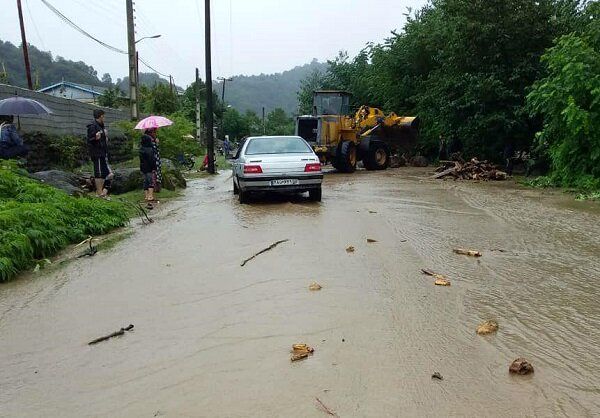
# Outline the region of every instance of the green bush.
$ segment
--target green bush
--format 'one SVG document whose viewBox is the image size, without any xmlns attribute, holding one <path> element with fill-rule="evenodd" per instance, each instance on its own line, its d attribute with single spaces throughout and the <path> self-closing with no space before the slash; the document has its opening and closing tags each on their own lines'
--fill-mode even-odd
<svg viewBox="0 0 600 418">
<path fill-rule="evenodd" d="M 61 191 L 33 180 L 10 165 L 1 165 L 0 170 L 0 281 L 8 280 L 19 272 L 32 266 L 36 259 L 49 257 L 68 245 L 82 240 L 89 235 L 99 235 L 126 224 L 129 218 L 123 204 L 88 198 L 74 198 Z"/>
<path fill-rule="evenodd" d="M 182 113 L 176 113 L 167 117 L 174 122 L 171 126 L 158 129 L 158 138 L 160 141 L 160 148 L 161 158 L 176 160 L 177 155 L 188 153 L 197 156 L 203 155 L 198 141 L 194 138 L 189 138 L 188 136 L 194 136 L 195 132 L 195 125 L 191 122 Z M 125 121 L 118 124 L 119 128 L 135 143 L 134 148 L 139 147 L 142 132 L 134 129 L 136 122 L 131 122 Z"/>
</svg>

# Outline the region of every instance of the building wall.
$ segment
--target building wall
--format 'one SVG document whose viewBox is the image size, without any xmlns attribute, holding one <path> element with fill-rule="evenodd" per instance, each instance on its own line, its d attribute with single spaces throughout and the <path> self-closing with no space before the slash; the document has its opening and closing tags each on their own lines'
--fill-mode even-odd
<svg viewBox="0 0 600 418">
<path fill-rule="evenodd" d="M 60 97 L 68 99 L 73 99 L 90 103 L 95 101 L 94 100 L 99 94 L 97 95 L 67 86 L 59 86 L 49 91 L 43 93 L 56 97 Z"/>
<path fill-rule="evenodd" d="M 21 126 L 22 132 L 33 132 L 37 131 L 61 135 L 73 135 L 78 136 L 86 134 L 86 125 L 93 120 L 93 110 L 101 107 L 91 104 L 84 103 L 76 100 L 67 99 L 12 86 L 0 84 L 0 100 L 17 95 L 23 97 L 35 99 L 50 108 L 54 113 L 50 115 L 40 116 L 26 116 L 20 117 Z M 108 130 L 113 129 L 116 122 L 124 120 L 130 120 L 130 112 L 114 109 L 106 108 L 102 108 L 106 113 L 106 119 Z"/>
</svg>

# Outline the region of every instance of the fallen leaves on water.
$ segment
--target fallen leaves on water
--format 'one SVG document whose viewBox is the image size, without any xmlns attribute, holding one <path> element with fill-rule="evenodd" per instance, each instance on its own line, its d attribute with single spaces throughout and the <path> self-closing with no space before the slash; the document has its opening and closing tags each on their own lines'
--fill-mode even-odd
<svg viewBox="0 0 600 418">
<path fill-rule="evenodd" d="M 482 255 L 482 253 L 476 250 L 465 249 L 459 248 L 457 248 L 452 251 L 457 254 L 470 256 L 473 257 L 481 257 Z"/>
<path fill-rule="evenodd" d="M 368 238 L 367 239 L 367 243 L 377 243 L 378 241 L 374 239 Z"/>
<path fill-rule="evenodd" d="M 318 291 L 322 289 L 322 286 L 316 282 L 314 282 L 309 285 L 309 290 L 314 291 Z"/>
<path fill-rule="evenodd" d="M 300 344 L 293 344 L 291 354 L 292 352 L 291 361 L 293 362 L 307 358 L 310 355 L 314 352 L 314 349 L 306 344 L 302 343 L 298 343 Z"/>
<path fill-rule="evenodd" d="M 534 372 L 534 368 L 526 359 L 522 358 L 518 358 L 512 362 L 509 368 L 509 372 L 514 374 L 525 375 L 529 374 Z"/>
<path fill-rule="evenodd" d="M 431 377 L 433 379 L 442 380 L 444 379 L 442 375 L 438 372 L 434 372 Z"/>
<path fill-rule="evenodd" d="M 442 274 L 436 273 L 430 270 L 426 269 L 421 269 L 421 272 L 426 275 L 434 277 L 436 279 L 434 283 L 439 286 L 450 286 L 451 284 L 450 280 Z"/>
<path fill-rule="evenodd" d="M 485 335 L 493 333 L 497 331 L 499 327 L 498 323 L 496 321 L 492 320 L 488 320 L 478 325 L 476 332 L 477 334 L 481 335 Z"/>
<path fill-rule="evenodd" d="M 451 282 L 448 280 L 443 278 L 439 278 L 435 280 L 434 284 L 438 286 L 451 286 Z"/>
<path fill-rule="evenodd" d="M 355 250 L 356 249 L 352 246 L 350 246 L 346 248 L 346 252 L 349 253 L 353 253 Z"/>
</svg>

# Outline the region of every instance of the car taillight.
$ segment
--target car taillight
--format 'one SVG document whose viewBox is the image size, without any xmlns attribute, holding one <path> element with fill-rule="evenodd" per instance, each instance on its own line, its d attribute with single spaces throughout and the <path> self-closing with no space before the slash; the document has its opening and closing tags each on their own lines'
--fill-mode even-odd
<svg viewBox="0 0 600 418">
<path fill-rule="evenodd" d="M 258 174 L 263 173 L 262 169 L 260 165 L 244 165 L 244 173 L 247 174 Z"/>
<path fill-rule="evenodd" d="M 319 163 L 312 163 L 310 164 L 306 164 L 304 172 L 317 172 L 321 171 L 321 164 Z"/>
</svg>

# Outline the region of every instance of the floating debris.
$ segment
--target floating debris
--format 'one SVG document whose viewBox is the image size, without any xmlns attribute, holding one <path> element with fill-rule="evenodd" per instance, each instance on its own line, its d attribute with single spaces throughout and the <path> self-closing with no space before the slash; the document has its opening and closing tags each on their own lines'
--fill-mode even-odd
<svg viewBox="0 0 600 418">
<path fill-rule="evenodd" d="M 298 344 L 293 344 L 291 354 L 292 352 L 291 361 L 293 362 L 301 360 L 306 358 L 313 353 L 314 353 L 314 349 L 306 344 L 302 343 Z"/>
<path fill-rule="evenodd" d="M 507 173 L 500 170 L 494 165 L 486 161 L 480 161 L 474 157 L 472 160 L 467 162 L 455 161 L 448 161 L 437 169 L 437 173 L 431 178 L 438 179 L 450 176 L 455 179 L 476 180 L 507 180 Z"/>
<path fill-rule="evenodd" d="M 355 252 L 355 248 L 352 246 L 350 246 L 346 248 L 346 252 L 348 253 L 352 253 Z"/>
<path fill-rule="evenodd" d="M 338 415 L 324 404 L 318 397 L 316 398 L 315 398 L 319 406 L 323 411 L 324 412 L 331 416 L 338 417 Z"/>
<path fill-rule="evenodd" d="M 314 282 L 309 285 L 309 290 L 314 291 L 318 291 L 322 289 L 322 286 L 316 282 Z"/>
<path fill-rule="evenodd" d="M 421 269 L 421 272 L 426 275 L 434 277 L 436 279 L 436 284 L 438 285 L 448 286 L 450 285 L 450 281 L 448 278 L 441 274 L 439 274 L 427 269 Z M 442 282 L 447 282 L 447 284 L 441 284 Z M 437 282 L 439 279 L 440 283 L 439 285 L 438 283 Z"/>
<path fill-rule="evenodd" d="M 369 210 L 369 213 L 372 214 L 377 214 L 377 212 L 375 211 Z"/>
<path fill-rule="evenodd" d="M 499 327 L 498 323 L 496 321 L 492 320 L 488 320 L 478 325 L 476 332 L 477 334 L 481 335 L 485 335 L 493 333 L 497 331 Z"/>
<path fill-rule="evenodd" d="M 128 326 L 110 334 L 96 339 L 88 343 L 88 345 L 93 345 L 98 343 L 112 338 L 115 337 L 123 335 L 126 331 L 130 331 L 134 328 L 133 324 L 128 325 Z"/>
<path fill-rule="evenodd" d="M 434 372 L 431 377 L 433 379 L 442 380 L 444 379 L 442 375 L 438 372 Z"/>
<path fill-rule="evenodd" d="M 286 240 L 281 240 L 274 243 L 268 247 L 260 251 L 242 262 L 241 265 L 242 267 L 246 265 L 246 263 L 257 257 L 259 255 L 271 250 L 280 244 L 284 243 L 289 241 L 289 239 L 284 239 Z"/>
<path fill-rule="evenodd" d="M 514 374 L 525 375 L 530 374 L 534 372 L 534 368 L 526 359 L 522 358 L 518 358 L 512 362 L 509 368 L 509 372 Z"/>
<path fill-rule="evenodd" d="M 377 243 L 378 241 L 374 239 L 368 238 L 367 239 L 367 243 Z"/>
<path fill-rule="evenodd" d="M 437 278 L 434 283 L 435 285 L 440 286 L 451 286 L 451 282 L 449 280 L 442 278 Z"/>
<path fill-rule="evenodd" d="M 481 257 L 482 255 L 482 253 L 476 250 L 471 250 L 459 248 L 455 249 L 452 251 L 457 254 L 470 256 L 473 257 Z"/>
</svg>

